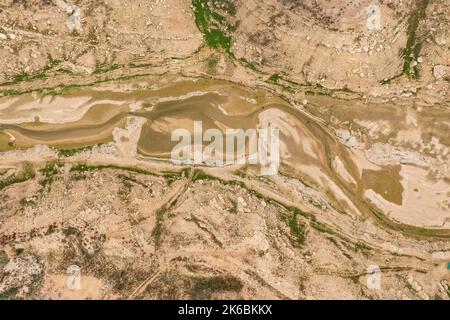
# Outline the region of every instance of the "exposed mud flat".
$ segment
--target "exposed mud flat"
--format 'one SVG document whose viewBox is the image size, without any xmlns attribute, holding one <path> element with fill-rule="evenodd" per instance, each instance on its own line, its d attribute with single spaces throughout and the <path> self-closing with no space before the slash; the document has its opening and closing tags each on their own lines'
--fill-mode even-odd
<svg viewBox="0 0 450 320">
<path fill-rule="evenodd" d="M 420 226 L 444 226 L 447 218 L 446 202 L 448 183 L 440 178 L 441 192 L 427 193 L 427 199 L 416 200 L 420 192 L 414 197 L 406 196 L 400 172 L 405 165 L 431 165 L 427 162 L 409 161 L 405 164 L 401 157 L 405 154 L 394 150 L 393 154 L 400 160 L 379 161 L 370 155 L 363 162 L 356 149 L 350 149 L 337 141 L 331 131 L 282 99 L 264 90 L 252 90 L 225 81 L 207 80 L 182 80 L 169 83 L 165 79 L 155 78 L 108 84 L 90 89 L 73 89 L 65 95 L 56 98 L 44 97 L 32 101 L 33 96 L 7 99 L 3 98 L 2 103 L 4 112 L 13 115 L 0 120 L 4 150 L 15 147 L 21 149 L 38 144 L 67 149 L 92 145 L 105 142 L 130 144 L 129 137 L 112 133 L 119 128 L 124 128 L 128 118 L 135 117 L 142 123 L 135 135 L 139 135 L 136 146 L 123 148 L 122 155 L 136 151 L 145 158 L 170 160 L 171 152 L 177 142 L 171 140 L 171 135 L 177 128 L 184 128 L 193 133 L 193 121 L 202 121 L 202 130 L 217 129 L 226 136 L 226 129 L 257 129 L 268 122 L 272 127 L 280 130 L 280 155 L 281 163 L 316 187 L 324 191 L 341 210 L 364 215 L 365 200 L 375 201 L 379 209 L 393 216 L 397 221 Z M 411 204 L 429 217 L 420 222 L 408 216 L 408 211 L 400 208 L 410 208 Z M 441 210 L 428 213 L 428 203 L 440 203 Z M 32 109 L 35 122 L 23 121 Z M 60 105 L 66 106 L 59 113 L 51 112 Z M 390 155 L 385 150 L 383 157 Z M 333 103 L 330 97 L 326 103 Z M 377 197 L 384 200 L 378 202 Z M 367 160 L 376 164 L 372 165 Z"/>
</svg>

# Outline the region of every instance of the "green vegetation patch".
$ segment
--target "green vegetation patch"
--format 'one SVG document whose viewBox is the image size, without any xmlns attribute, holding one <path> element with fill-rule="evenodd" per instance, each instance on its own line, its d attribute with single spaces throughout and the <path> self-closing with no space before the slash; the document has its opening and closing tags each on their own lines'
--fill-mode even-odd
<svg viewBox="0 0 450 320">
<path fill-rule="evenodd" d="M 231 203 L 231 207 L 228 210 L 229 212 L 233 214 L 237 214 L 238 206 L 238 205 L 237 201 L 233 200 L 234 199 L 229 199 L 230 203 Z"/>
<path fill-rule="evenodd" d="M 219 180 L 219 179 L 209 175 L 204 172 L 203 170 L 197 169 L 194 173 L 192 179 L 192 181 L 203 180 Z"/>
<path fill-rule="evenodd" d="M 62 164 L 55 162 L 50 162 L 46 164 L 44 168 L 40 170 L 41 173 L 44 177 L 44 179 L 38 182 L 44 187 L 48 186 L 55 180 L 55 176 L 60 173 L 60 167 L 62 167 Z"/>
<path fill-rule="evenodd" d="M 119 174 L 119 177 L 125 185 L 125 183 L 130 183 L 130 182 L 135 184 L 138 185 L 142 186 L 143 188 L 148 189 L 151 193 L 151 189 L 144 183 L 138 180 L 133 177 L 127 175 L 121 174 Z M 129 184 L 130 186 L 132 185 L 130 184 Z"/>
<path fill-rule="evenodd" d="M 260 72 L 260 71 L 256 66 L 256 65 L 250 62 L 244 58 L 243 57 L 239 59 L 240 64 L 247 68 L 248 68 L 256 72 Z"/>
<path fill-rule="evenodd" d="M 60 61 L 55 59 L 49 54 L 48 53 L 47 61 L 48 59 L 47 65 L 41 69 L 30 73 L 25 72 L 21 72 L 12 76 L 11 77 L 9 81 L 0 84 L 0 86 L 6 86 L 13 85 L 24 82 L 46 79 L 47 77 L 47 72 L 51 70 L 56 66 L 60 64 Z"/>
<path fill-rule="evenodd" d="M 180 179 L 181 179 L 181 175 L 179 172 L 165 171 L 164 173 L 163 171 L 163 176 L 165 179 L 167 184 L 170 186 L 176 181 Z"/>
<path fill-rule="evenodd" d="M 98 84 L 115 81 L 121 80 L 125 81 L 142 77 L 154 76 L 155 75 L 160 76 L 164 75 L 169 71 L 166 71 L 158 74 L 144 73 L 121 76 L 114 78 L 97 79 L 97 80 L 87 83 L 82 83 L 62 84 L 52 87 L 45 87 L 30 89 L 20 90 L 16 90 L 10 89 L 0 90 L 0 94 L 4 96 L 15 96 L 35 92 L 42 94 L 43 96 L 48 95 L 52 95 L 54 96 L 67 94 L 69 90 L 82 88 L 91 87 Z"/>
<path fill-rule="evenodd" d="M 103 63 L 97 65 L 95 71 L 94 69 L 93 74 L 100 74 L 108 72 L 119 69 L 122 66 L 118 64 L 111 64 Z"/>
<path fill-rule="evenodd" d="M 305 241 L 305 225 L 299 221 L 299 217 L 302 215 L 299 209 L 295 208 L 294 208 L 290 210 L 289 209 L 290 213 L 289 214 L 285 214 L 284 217 L 285 220 L 290 229 L 291 233 L 293 237 L 291 242 L 294 247 L 299 247 L 303 245 Z"/>
<path fill-rule="evenodd" d="M 276 85 L 280 87 L 285 91 L 290 92 L 288 93 L 293 93 L 296 91 L 295 90 L 292 86 L 292 85 L 296 86 L 300 85 L 293 81 L 286 80 L 279 74 L 273 74 L 265 81 L 268 83 Z"/>
<path fill-rule="evenodd" d="M 13 184 L 22 182 L 26 181 L 35 177 L 34 169 L 30 166 L 32 165 L 28 165 L 24 167 L 23 171 L 17 174 L 13 174 L 5 178 L 0 180 L 0 190 L 1 190 Z"/>
<path fill-rule="evenodd" d="M 31 205 L 32 206 L 36 205 L 36 203 L 34 199 L 30 199 L 25 197 L 26 198 L 22 198 L 19 202 L 22 208 L 24 208 Z"/>
<path fill-rule="evenodd" d="M 104 169 L 113 169 L 124 170 L 142 174 L 149 175 L 156 175 L 146 170 L 145 170 L 133 167 L 124 167 L 112 165 L 103 165 L 91 166 L 84 164 L 78 164 L 73 166 L 70 170 L 72 172 L 86 172 Z"/>
<path fill-rule="evenodd" d="M 268 81 L 273 83 L 277 83 L 280 79 L 281 78 L 279 74 L 274 74 L 270 76 L 268 80 Z"/>
<path fill-rule="evenodd" d="M 86 151 L 90 151 L 93 147 L 94 146 L 87 146 L 87 147 L 68 149 L 57 149 L 57 152 L 58 156 L 63 157 L 69 157 L 82 152 Z"/>
<path fill-rule="evenodd" d="M 426 17 L 426 9 L 430 1 L 428 0 L 416 0 L 416 7 L 409 17 L 408 21 L 407 36 L 407 40 L 406 47 L 401 51 L 401 55 L 404 60 L 403 68 L 402 72 L 410 78 L 413 79 L 417 79 L 419 76 L 419 70 L 418 65 L 412 66 L 412 62 L 417 60 L 419 56 L 422 46 L 423 40 L 417 37 L 417 31 L 420 21 Z"/>
<path fill-rule="evenodd" d="M 218 58 L 216 56 L 212 56 L 208 58 L 207 63 L 208 70 L 210 73 L 214 73 L 216 70 L 218 62 Z"/>
<path fill-rule="evenodd" d="M 236 170 L 233 174 L 243 179 L 247 178 L 247 176 L 246 172 L 240 169 Z"/>
<path fill-rule="evenodd" d="M 215 49 L 222 49 L 229 52 L 231 41 L 230 31 L 235 30 L 236 25 L 229 24 L 225 15 L 234 16 L 236 12 L 236 8 L 233 2 L 229 1 L 219 1 L 193 0 L 192 4 L 194 8 L 195 20 L 197 27 L 202 34 L 205 41 L 208 46 Z"/>
</svg>

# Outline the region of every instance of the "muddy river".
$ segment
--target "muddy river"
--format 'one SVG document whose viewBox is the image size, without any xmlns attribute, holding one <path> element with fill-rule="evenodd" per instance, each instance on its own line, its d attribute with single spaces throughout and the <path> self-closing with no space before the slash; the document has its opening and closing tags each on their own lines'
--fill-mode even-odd
<svg viewBox="0 0 450 320">
<path fill-rule="evenodd" d="M 41 96 L 35 93 L 14 97 L 0 98 L 0 151 L 28 148 L 38 144 L 67 149 L 76 148 L 115 141 L 114 130 L 127 130 L 127 121 L 131 118 L 143 119 L 135 148 L 141 157 L 156 158 L 169 158 L 177 142 L 172 139 L 173 132 L 181 128 L 194 135 L 194 122 L 201 122 L 203 132 L 211 128 L 226 135 L 228 129 L 242 129 L 275 128 L 279 130 L 279 150 L 282 172 L 298 177 L 310 185 L 326 191 L 343 210 L 357 214 L 367 199 L 389 209 L 405 206 L 406 185 L 401 165 L 378 166 L 368 162 L 362 151 L 349 149 L 337 141 L 334 134 L 322 124 L 276 95 L 263 90 L 248 88 L 224 81 L 202 80 L 182 80 L 153 79 L 149 80 L 137 80 L 69 90 L 60 96 Z M 336 110 L 344 112 L 332 98 L 321 102 L 317 106 L 336 103 Z M 202 140 L 203 148 L 209 143 Z"/>
</svg>

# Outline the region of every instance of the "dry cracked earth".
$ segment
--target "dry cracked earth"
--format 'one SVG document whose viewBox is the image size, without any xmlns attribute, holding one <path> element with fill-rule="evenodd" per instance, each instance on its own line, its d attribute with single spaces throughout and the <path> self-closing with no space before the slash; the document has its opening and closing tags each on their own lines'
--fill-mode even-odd
<svg viewBox="0 0 450 320">
<path fill-rule="evenodd" d="M 126 1 L 0 0 L 0 299 L 450 299 L 450 101 L 448 95 L 450 73 L 449 2 L 445 0 L 168 0 Z M 194 121 L 202 121 L 204 128 L 217 130 L 261 128 L 268 124 L 280 130 L 280 165 L 276 175 L 263 175 L 258 164 L 177 165 L 169 161 L 174 145 L 170 135 L 179 127 L 192 132 Z"/>
</svg>

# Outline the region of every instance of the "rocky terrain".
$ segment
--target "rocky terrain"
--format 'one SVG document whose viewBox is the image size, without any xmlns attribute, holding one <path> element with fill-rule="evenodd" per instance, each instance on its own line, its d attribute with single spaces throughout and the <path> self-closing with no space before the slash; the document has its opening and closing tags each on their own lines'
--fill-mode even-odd
<svg viewBox="0 0 450 320">
<path fill-rule="evenodd" d="M 0 205 L 0 299 L 450 299 L 450 188 L 449 19 L 450 3 L 445 0 L 305 0 L 180 0 L 124 1 L 0 0 Z M 171 132 L 177 127 L 189 125 L 197 119 L 217 129 L 258 127 L 269 120 L 281 131 L 281 165 L 277 175 L 264 177 L 254 165 L 206 166 L 175 166 L 169 161 Z"/>
</svg>

